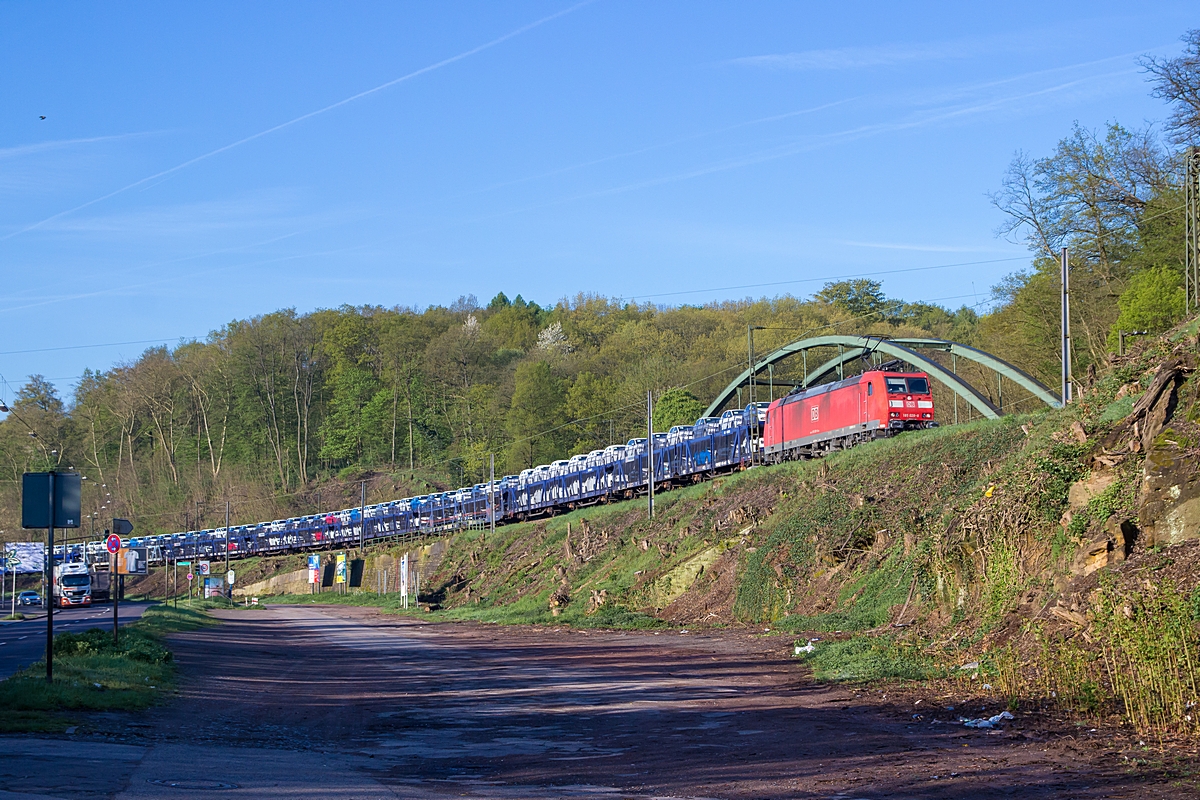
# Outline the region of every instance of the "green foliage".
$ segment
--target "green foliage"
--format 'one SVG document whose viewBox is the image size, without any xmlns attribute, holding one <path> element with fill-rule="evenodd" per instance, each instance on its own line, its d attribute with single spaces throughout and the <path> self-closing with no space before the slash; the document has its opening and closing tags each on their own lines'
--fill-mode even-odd
<svg viewBox="0 0 1200 800">
<path fill-rule="evenodd" d="M 1116 352 L 1118 343 L 1118 331 L 1146 330 L 1152 333 L 1157 333 L 1167 330 L 1184 316 L 1184 294 L 1181 275 L 1175 270 L 1167 267 L 1152 267 L 1140 271 L 1131 278 L 1127 287 L 1118 300 L 1120 312 L 1108 337 L 1108 348 Z"/>
<path fill-rule="evenodd" d="M 676 425 L 688 425 L 693 423 L 701 417 L 707 406 L 689 390 L 677 387 L 672 387 L 664 392 L 657 400 L 654 406 L 653 422 L 655 431 L 666 431 Z"/>
<path fill-rule="evenodd" d="M 867 279 L 852 279 L 826 283 L 820 291 L 816 293 L 816 299 L 840 308 L 850 314 L 858 317 L 884 313 L 886 306 L 886 299 L 879 281 Z"/>
<path fill-rule="evenodd" d="M 923 680 L 936 674 L 932 661 L 915 646 L 903 644 L 893 636 L 859 636 L 846 640 L 815 643 L 815 650 L 809 654 L 801 654 L 802 661 L 812 668 L 815 677 L 820 680 L 853 682 L 892 679 Z"/>
<path fill-rule="evenodd" d="M 78 633 L 66 632 L 55 637 L 55 681 L 51 684 L 45 683 L 45 662 L 37 662 L 0 683 L 0 704 L 19 715 L 6 721 L 6 730 L 61 730 L 65 719 L 49 712 L 65 710 L 139 710 L 154 704 L 171 692 L 174 680 L 172 655 L 163 642 L 165 634 L 197 629 L 214 621 L 195 609 L 154 606 L 146 610 L 138 621 L 121 628 L 119 642 L 114 644 L 111 630 L 93 628 Z"/>
<path fill-rule="evenodd" d="M 1170 582 L 1149 583 L 1141 590 L 1120 587 L 1109 575 L 1102 578 L 1100 601 L 1096 616 L 1096 630 L 1103 654 L 1103 663 L 1112 692 L 1120 701 L 1127 716 L 1140 731 L 1159 729 L 1195 731 L 1197 727 L 1195 708 L 1200 701 L 1200 631 L 1194 621 L 1193 600 Z"/>
<path fill-rule="evenodd" d="M 565 394 L 562 380 L 556 376 L 547 361 L 523 362 L 517 369 L 508 424 L 508 433 L 512 440 L 509 450 L 509 470 L 515 472 L 521 469 L 547 463 L 561 453 L 560 444 L 565 436 L 563 431 L 554 429 L 560 427 L 564 421 Z"/>
</svg>

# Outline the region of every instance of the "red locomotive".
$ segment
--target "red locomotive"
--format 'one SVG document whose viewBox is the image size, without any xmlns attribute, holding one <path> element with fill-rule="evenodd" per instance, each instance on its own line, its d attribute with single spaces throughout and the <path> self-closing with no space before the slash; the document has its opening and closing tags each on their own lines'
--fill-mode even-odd
<svg viewBox="0 0 1200 800">
<path fill-rule="evenodd" d="M 805 456 L 814 456 L 906 430 L 936 427 L 929 377 L 926 373 L 872 370 L 847 379 L 798 391 L 770 404 L 763 433 L 763 451 L 768 461 L 775 462 Z"/>
</svg>

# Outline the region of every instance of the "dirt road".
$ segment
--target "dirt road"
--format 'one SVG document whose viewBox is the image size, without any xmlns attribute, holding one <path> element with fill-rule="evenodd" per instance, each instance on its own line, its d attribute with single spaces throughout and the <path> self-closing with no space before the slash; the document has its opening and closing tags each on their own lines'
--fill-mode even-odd
<svg viewBox="0 0 1200 800">
<path fill-rule="evenodd" d="M 1119 763 L 1097 763 L 1096 750 L 1028 738 L 1018 731 L 975 731 L 929 718 L 953 719 L 949 711 L 914 720 L 910 711 L 855 699 L 851 691 L 812 685 L 780 651 L 782 641 L 735 633 L 626 633 L 421 622 L 354 608 L 279 607 L 265 610 L 226 612 L 224 625 L 176 637 L 174 647 L 184 675 L 179 701 L 145 715 L 118 744 L 142 749 L 127 759 L 120 798 L 359 797 L 705 797 L 735 798 L 1184 797 L 1189 790 L 1127 776 Z"/>
</svg>

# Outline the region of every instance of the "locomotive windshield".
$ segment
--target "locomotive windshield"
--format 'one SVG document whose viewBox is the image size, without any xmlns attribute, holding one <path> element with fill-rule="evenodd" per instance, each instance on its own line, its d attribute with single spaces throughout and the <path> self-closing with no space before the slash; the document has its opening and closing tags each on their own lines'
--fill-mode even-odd
<svg viewBox="0 0 1200 800">
<path fill-rule="evenodd" d="M 886 382 L 887 392 L 890 394 L 929 394 L 929 389 L 928 380 L 924 378 L 915 378 L 887 377 Z"/>
</svg>

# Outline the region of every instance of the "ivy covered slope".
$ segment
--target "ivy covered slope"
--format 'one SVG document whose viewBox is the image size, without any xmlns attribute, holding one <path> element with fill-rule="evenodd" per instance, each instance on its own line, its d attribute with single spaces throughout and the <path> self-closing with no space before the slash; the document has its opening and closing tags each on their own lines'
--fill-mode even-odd
<svg viewBox="0 0 1200 800">
<path fill-rule="evenodd" d="M 921 676 L 979 659 L 1019 695 L 1054 692 L 1069 703 L 1124 702 L 1122 677 L 1140 669 L 1167 670 L 1142 648 L 1157 639 L 1200 664 L 1194 614 L 1200 611 L 1195 564 L 1200 558 L 1200 487 L 1195 456 L 1200 445 L 1200 382 L 1192 376 L 1199 360 L 1194 321 L 1115 362 L 1070 408 L 907 434 L 813 461 L 756 469 L 659 496 L 655 520 L 647 520 L 644 500 L 581 510 L 549 520 L 499 529 L 495 535 L 467 532 L 451 540 L 433 582 L 435 599 L 457 616 L 505 621 L 644 626 L 756 623 L 790 631 L 856 635 L 856 640 L 827 646 L 817 673 L 835 677 Z M 1183 663 L 1177 680 L 1196 679 Z M 1187 716 L 1185 698 L 1176 717 Z"/>
</svg>

